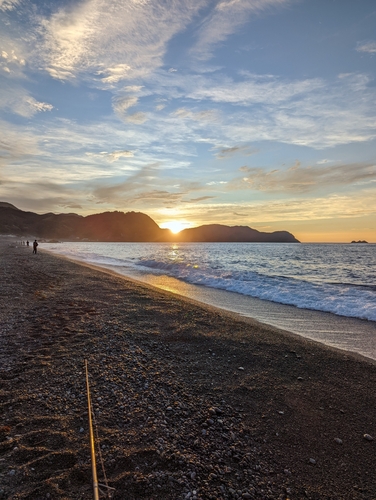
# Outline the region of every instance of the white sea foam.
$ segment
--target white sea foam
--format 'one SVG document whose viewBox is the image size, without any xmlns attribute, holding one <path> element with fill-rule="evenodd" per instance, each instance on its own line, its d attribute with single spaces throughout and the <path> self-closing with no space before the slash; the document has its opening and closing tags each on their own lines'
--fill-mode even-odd
<svg viewBox="0 0 376 500">
<path fill-rule="evenodd" d="M 339 315 L 376 321 L 376 245 L 337 245 L 265 244 L 236 244 L 224 243 L 174 245 L 168 244 L 102 243 L 64 243 L 42 245 L 47 249 L 80 260 L 102 266 L 115 268 L 124 274 L 132 270 L 160 275 L 164 274 L 189 283 L 224 290 L 300 308 L 329 312 Z"/>
</svg>

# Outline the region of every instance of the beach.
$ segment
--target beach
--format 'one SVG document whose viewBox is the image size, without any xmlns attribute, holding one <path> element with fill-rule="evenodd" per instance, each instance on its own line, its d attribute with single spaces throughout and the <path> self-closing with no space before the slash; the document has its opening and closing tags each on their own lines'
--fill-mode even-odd
<svg viewBox="0 0 376 500">
<path fill-rule="evenodd" d="M 102 490 L 116 499 L 228 499 L 234 498 L 267 499 L 376 499 L 376 476 L 374 472 L 376 437 L 376 365 L 371 360 L 325 346 L 274 327 L 106 272 L 40 251 L 34 256 L 31 249 L 4 240 L 0 245 L 1 264 L 0 325 L 1 414 L 0 429 L 0 499 L 92 499 L 91 469 L 84 364 L 87 359 L 93 408 L 99 482 Z"/>
</svg>

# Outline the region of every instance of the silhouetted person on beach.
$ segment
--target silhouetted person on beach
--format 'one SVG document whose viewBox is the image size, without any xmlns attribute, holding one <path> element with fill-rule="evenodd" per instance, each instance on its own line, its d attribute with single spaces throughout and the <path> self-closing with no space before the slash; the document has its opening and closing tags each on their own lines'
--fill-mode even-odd
<svg viewBox="0 0 376 500">
<path fill-rule="evenodd" d="M 33 254 L 37 254 L 37 250 L 38 244 L 36 239 L 33 243 Z"/>
<path fill-rule="evenodd" d="M 29 243 L 28 239 L 26 243 L 27 247 L 29 247 Z"/>
</svg>

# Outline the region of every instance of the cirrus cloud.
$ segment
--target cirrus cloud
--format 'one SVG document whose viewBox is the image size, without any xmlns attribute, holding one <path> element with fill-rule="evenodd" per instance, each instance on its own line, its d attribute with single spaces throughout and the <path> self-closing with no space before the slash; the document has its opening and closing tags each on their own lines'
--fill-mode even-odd
<svg viewBox="0 0 376 500">
<path fill-rule="evenodd" d="M 284 7 L 291 4 L 293 0 L 220 0 L 202 24 L 199 31 L 197 43 L 191 52 L 199 59 L 206 60 L 211 57 L 213 49 L 236 31 L 240 26 L 244 25 L 252 14 L 256 15 L 266 10 L 279 7 Z"/>
<path fill-rule="evenodd" d="M 129 150 L 116 150 L 118 151 L 108 152 L 104 152 L 96 153 L 86 152 L 87 157 L 94 157 L 106 159 L 111 163 L 120 159 L 121 158 L 130 158 L 134 157 L 134 152 Z"/>
<path fill-rule="evenodd" d="M 80 3 L 73 3 L 60 7 L 49 17 L 39 16 L 36 30 L 38 34 L 37 39 L 36 57 L 53 78 L 64 80 L 82 79 L 97 77 L 97 84 L 104 87 L 113 85 L 127 79 L 144 77 L 163 64 L 163 57 L 166 51 L 167 45 L 171 38 L 189 24 L 201 8 L 206 5 L 207 0 L 197 0 L 189 2 L 170 0 L 161 1 L 156 0 L 129 2 L 121 0 L 112 0 L 110 9 L 107 0 L 88 0 Z"/>
<path fill-rule="evenodd" d="M 358 52 L 362 52 L 372 54 L 376 54 L 376 41 L 374 40 L 368 40 L 370 41 L 360 42 L 359 42 L 356 49 Z"/>
<path fill-rule="evenodd" d="M 2 92 L 0 95 L 0 108 L 23 117 L 29 118 L 35 115 L 36 113 L 50 111 L 54 108 L 52 105 L 48 103 L 38 101 L 25 90 L 22 87 L 16 86 L 11 87 L 8 85 L 3 87 Z"/>
<path fill-rule="evenodd" d="M 376 163 L 339 164 L 334 166 L 317 166 L 313 167 L 309 166 L 303 167 L 298 160 L 293 166 L 286 170 L 278 169 L 268 170 L 252 167 L 242 167 L 239 169 L 243 174 L 241 178 L 234 179 L 229 185 L 229 189 L 250 189 L 267 193 L 288 193 L 292 192 L 297 193 L 305 193 L 325 188 L 331 190 L 335 186 L 353 186 L 357 184 L 369 184 L 369 182 L 376 182 Z"/>
<path fill-rule="evenodd" d="M 4 11 L 11 10 L 18 6 L 21 2 L 21 0 L 0 0 L 0 10 Z"/>
</svg>

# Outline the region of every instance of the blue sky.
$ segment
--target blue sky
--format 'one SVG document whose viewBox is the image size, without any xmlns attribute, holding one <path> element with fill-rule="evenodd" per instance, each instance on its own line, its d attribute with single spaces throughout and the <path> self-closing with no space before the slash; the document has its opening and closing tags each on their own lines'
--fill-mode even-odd
<svg viewBox="0 0 376 500">
<path fill-rule="evenodd" d="M 147 212 L 162 227 L 175 220 L 187 227 L 211 223 L 248 226 L 265 231 L 287 229 L 302 241 L 347 241 L 355 238 L 376 241 L 376 7 L 374 0 L 101 0 L 74 1 L 0 0 L 0 201 L 11 202 L 21 209 L 39 212 L 75 212 L 83 215 L 111 210 Z"/>
</svg>

